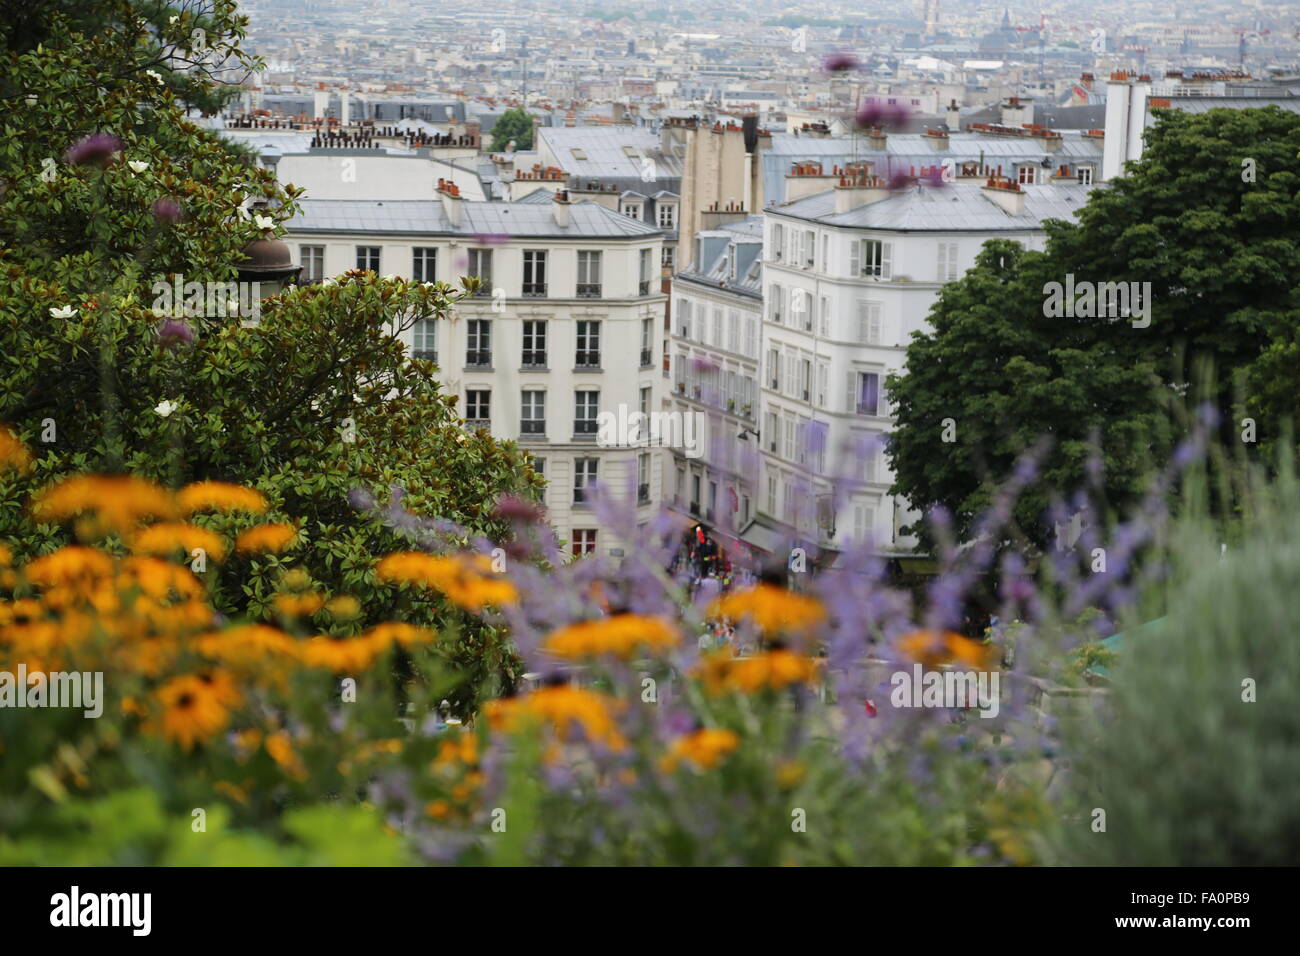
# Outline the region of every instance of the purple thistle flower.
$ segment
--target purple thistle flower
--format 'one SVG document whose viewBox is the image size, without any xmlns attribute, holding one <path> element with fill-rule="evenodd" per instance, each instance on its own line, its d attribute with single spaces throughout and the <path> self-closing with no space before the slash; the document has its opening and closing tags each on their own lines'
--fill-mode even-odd
<svg viewBox="0 0 1300 956">
<path fill-rule="evenodd" d="M 84 165 L 106 167 L 114 155 L 122 150 L 122 141 L 116 137 L 105 133 L 95 133 L 86 137 L 69 147 L 65 155 L 65 160 L 69 165 L 80 166 Z"/>
<path fill-rule="evenodd" d="M 836 51 L 828 54 L 823 58 L 822 69 L 829 73 L 844 72 L 858 68 L 859 62 L 853 54 L 846 51 Z"/>
<path fill-rule="evenodd" d="M 188 345 L 194 341 L 194 331 L 184 319 L 172 318 L 161 323 L 158 329 L 160 344 L 164 350 L 168 350 Z"/>
<path fill-rule="evenodd" d="M 163 197 L 155 201 L 152 208 L 152 213 L 156 221 L 165 224 L 176 224 L 182 217 L 182 210 L 178 201 L 167 197 Z"/>
</svg>

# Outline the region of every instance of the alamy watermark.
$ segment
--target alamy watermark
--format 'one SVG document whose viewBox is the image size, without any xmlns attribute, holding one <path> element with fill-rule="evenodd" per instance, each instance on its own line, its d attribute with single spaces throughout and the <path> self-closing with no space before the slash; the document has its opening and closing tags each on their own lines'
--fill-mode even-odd
<svg viewBox="0 0 1300 956">
<path fill-rule="evenodd" d="M 1087 280 L 1076 283 L 1074 274 L 1066 274 L 1064 284 L 1054 281 L 1043 284 L 1043 316 L 1051 318 L 1069 317 L 1090 318 L 1130 318 L 1133 328 L 1146 328 L 1151 324 L 1152 282 L 1107 282 L 1097 283 Z"/>
<path fill-rule="evenodd" d="M 19 663 L 16 673 L 0 669 L 0 708 L 82 708 L 86 718 L 99 718 L 103 711 L 103 672 L 97 672 L 28 671 L 25 663 Z"/>
<path fill-rule="evenodd" d="M 704 414 L 699 412 L 665 411 L 649 412 L 631 411 L 627 405 L 621 403 L 615 411 L 601 411 L 597 417 L 597 444 L 601 447 L 667 447 L 681 450 L 686 458 L 700 458 L 703 453 Z"/>
<path fill-rule="evenodd" d="M 895 671 L 891 677 L 890 703 L 897 708 L 979 708 L 981 718 L 995 718 L 1000 711 L 1000 674 L 995 671 L 926 670 L 918 662 L 911 671 Z"/>
</svg>

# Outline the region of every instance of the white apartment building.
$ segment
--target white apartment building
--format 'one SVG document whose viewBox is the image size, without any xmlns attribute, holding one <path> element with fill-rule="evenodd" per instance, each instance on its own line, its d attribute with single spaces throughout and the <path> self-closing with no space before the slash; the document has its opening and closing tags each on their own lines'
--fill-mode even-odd
<svg viewBox="0 0 1300 956">
<path fill-rule="evenodd" d="M 652 518 L 663 497 L 664 448 L 607 446 L 598 439 L 599 414 L 660 410 L 666 389 L 660 343 L 666 298 L 660 291 L 661 231 L 591 202 L 572 202 L 563 190 L 547 203 L 468 202 L 445 183 L 434 201 L 303 200 L 286 241 L 298 252 L 304 283 L 358 269 L 459 286 L 461 276 L 482 277 L 485 293 L 457 304 L 450 319 L 421 321 L 405 335 L 414 355 L 436 361 L 444 372 L 443 390 L 458 396 L 467 427 L 488 428 L 494 437 L 516 441 L 532 456 L 534 468 L 549 481 L 545 499 L 551 524 L 576 554 L 621 554 L 622 545 L 599 527 L 586 501 L 586 489 L 597 480 L 617 495 L 634 494 L 643 520 Z"/>
<path fill-rule="evenodd" d="M 764 211 L 764 313 L 758 426 L 763 450 L 755 519 L 742 537 L 763 551 L 776 551 L 793 537 L 829 552 L 839 551 L 851 541 L 868 540 L 883 554 L 906 552 L 915 544 L 898 530 L 910 520 L 906 503 L 888 492 L 893 480 L 882 448 L 893 425 L 885 378 L 903 367 L 910 334 L 926 327 L 927 316 L 940 288 L 970 267 L 985 240 L 1009 237 L 1035 250 L 1044 247 L 1043 219 L 1074 217 L 1092 187 L 1075 181 L 1029 186 L 984 170 L 943 185 L 914 184 L 891 190 L 864 162 L 824 175 L 817 163 L 795 166 L 786 194 L 801 197 Z M 832 496 L 832 478 L 841 481 L 841 496 Z"/>
<path fill-rule="evenodd" d="M 670 404 L 673 411 L 700 416 L 706 424 L 699 457 L 691 457 L 681 449 L 674 449 L 669 501 L 672 508 L 733 537 L 753 519 L 758 457 L 758 376 L 762 314 L 762 217 L 752 216 L 741 221 L 696 234 L 698 252 L 692 259 L 704 268 L 678 273 L 674 280 L 671 361 L 673 384 Z"/>
</svg>

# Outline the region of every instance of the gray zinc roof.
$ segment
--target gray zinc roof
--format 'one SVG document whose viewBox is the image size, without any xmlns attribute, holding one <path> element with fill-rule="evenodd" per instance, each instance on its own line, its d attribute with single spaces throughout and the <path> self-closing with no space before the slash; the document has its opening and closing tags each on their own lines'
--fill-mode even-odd
<svg viewBox="0 0 1300 956">
<path fill-rule="evenodd" d="M 591 202 L 580 202 L 570 205 L 570 226 L 557 227 L 550 204 L 462 201 L 461 224 L 454 228 L 444 214 L 442 200 L 355 200 L 305 199 L 300 201 L 301 211 L 290 223 L 290 231 L 296 233 L 336 233 L 448 235 L 572 238 L 631 239 L 661 234 L 660 230 Z"/>
<path fill-rule="evenodd" d="M 981 185 L 959 183 L 942 186 L 911 186 L 894 192 L 889 198 L 842 213 L 835 213 L 835 190 L 829 190 L 785 205 L 769 208 L 769 212 L 838 226 L 896 231 L 933 231 L 942 233 L 972 231 L 1038 230 L 1045 219 L 1072 219 L 1084 205 L 1093 186 L 1057 184 L 1021 187 L 1025 194 L 1025 212 L 1019 216 L 1012 215 L 983 193 Z"/>
</svg>

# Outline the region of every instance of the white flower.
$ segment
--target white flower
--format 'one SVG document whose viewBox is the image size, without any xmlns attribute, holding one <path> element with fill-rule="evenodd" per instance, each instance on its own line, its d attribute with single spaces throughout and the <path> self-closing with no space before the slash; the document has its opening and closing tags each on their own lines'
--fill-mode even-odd
<svg viewBox="0 0 1300 956">
<path fill-rule="evenodd" d="M 168 400 L 164 400 L 154 407 L 154 411 L 163 418 L 169 417 L 177 408 L 177 404 Z"/>
<path fill-rule="evenodd" d="M 179 15 L 174 15 L 169 18 L 169 24 L 173 24 L 177 22 L 179 18 Z"/>
<path fill-rule="evenodd" d="M 77 313 L 76 309 L 70 306 L 52 307 L 49 310 L 50 315 L 55 318 L 64 319 L 71 318 Z"/>
<path fill-rule="evenodd" d="M 141 173 L 148 169 L 150 164 L 146 161 L 129 161 L 127 165 L 135 173 Z"/>
<path fill-rule="evenodd" d="M 254 215 L 254 222 L 257 228 L 264 230 L 268 230 L 274 228 L 275 222 L 272 218 L 260 215 Z"/>
<path fill-rule="evenodd" d="M 146 69 L 145 74 L 155 80 L 160 85 L 164 83 L 163 77 L 155 71 Z"/>
<path fill-rule="evenodd" d="M 400 277 L 395 274 L 387 274 L 381 277 L 386 281 L 398 281 Z"/>
<path fill-rule="evenodd" d="M 331 286 L 336 284 L 336 280 L 333 278 L 327 278 L 322 281 L 321 285 L 326 286 Z"/>
<path fill-rule="evenodd" d="M 29 95 L 25 97 L 25 103 L 29 106 L 36 106 L 38 99 L 35 95 Z"/>
</svg>

